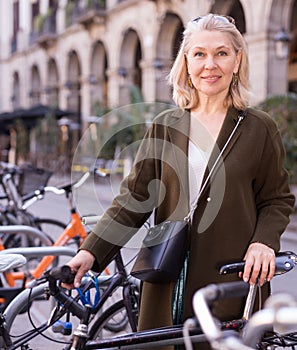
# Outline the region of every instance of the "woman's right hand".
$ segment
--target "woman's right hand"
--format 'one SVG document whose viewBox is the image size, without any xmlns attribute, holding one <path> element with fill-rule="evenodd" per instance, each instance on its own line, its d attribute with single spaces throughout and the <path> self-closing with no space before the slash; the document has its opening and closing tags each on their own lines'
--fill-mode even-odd
<svg viewBox="0 0 297 350">
<path fill-rule="evenodd" d="M 86 272 L 88 272 L 92 267 L 95 260 L 95 258 L 89 251 L 85 250 L 80 250 L 67 264 L 71 269 L 72 272 L 75 273 L 75 277 L 74 282 L 72 285 L 63 283 L 63 287 L 70 289 L 79 287 L 81 283 L 81 281 Z"/>
</svg>

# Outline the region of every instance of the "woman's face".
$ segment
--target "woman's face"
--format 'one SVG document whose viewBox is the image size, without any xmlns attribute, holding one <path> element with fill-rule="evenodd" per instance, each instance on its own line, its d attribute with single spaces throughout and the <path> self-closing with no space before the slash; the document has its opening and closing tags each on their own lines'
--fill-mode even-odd
<svg viewBox="0 0 297 350">
<path fill-rule="evenodd" d="M 232 79 L 233 73 L 237 73 L 241 57 L 241 51 L 237 55 L 228 34 L 217 31 L 211 31 L 205 30 L 195 34 L 190 43 L 190 49 L 186 55 L 188 71 L 192 81 L 193 85 L 198 91 L 200 97 L 204 96 L 211 97 L 218 95 L 223 95 L 227 96 Z"/>
</svg>

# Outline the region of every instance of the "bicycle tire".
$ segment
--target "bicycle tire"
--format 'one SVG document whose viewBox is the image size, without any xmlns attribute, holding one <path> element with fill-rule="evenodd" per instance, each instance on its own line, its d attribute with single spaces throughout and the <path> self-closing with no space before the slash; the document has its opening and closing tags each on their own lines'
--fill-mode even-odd
<svg viewBox="0 0 297 350">
<path fill-rule="evenodd" d="M 9 335 L 11 336 L 12 346 L 18 345 L 19 349 L 21 341 L 23 348 L 31 343 L 29 349 L 38 349 L 41 343 L 45 346 L 49 346 L 55 342 L 63 342 L 63 348 L 67 342 L 69 345 L 69 336 L 65 336 L 56 333 L 52 333 L 51 326 L 48 326 L 47 329 L 41 332 L 51 339 L 51 340 L 44 339 L 37 330 L 36 331 L 29 321 L 27 312 L 28 308 L 28 297 L 30 296 L 30 308 L 33 320 L 36 326 L 46 325 L 49 319 L 51 312 L 52 300 L 55 304 L 56 302 L 52 296 L 50 300 L 44 300 L 44 292 L 48 285 L 48 283 L 45 283 L 33 288 L 31 294 L 30 293 L 30 289 L 26 289 L 19 294 L 6 308 L 3 313 L 5 315 L 6 329 Z M 39 313 L 35 318 L 34 312 L 32 308 L 36 308 L 44 311 L 44 306 L 40 307 L 39 303 L 44 303 L 45 307 L 50 306 L 46 314 L 40 317 Z M 29 332 L 32 332 L 32 339 L 24 340 L 24 334 Z M 0 337 L 0 349 L 5 349 L 2 337 Z M 76 327 L 80 321 L 74 317 L 72 319 Z"/>
<path fill-rule="evenodd" d="M 122 299 L 113 304 L 104 311 L 95 319 L 90 328 L 89 333 L 89 340 L 93 340 L 97 339 L 101 337 L 104 330 L 112 332 L 112 333 L 124 331 L 124 330 L 130 332 L 131 330 L 130 328 L 128 331 L 129 325 L 127 314 L 123 316 L 122 312 L 126 313 L 126 308 Z M 119 316 L 120 322 L 117 318 L 114 322 L 114 317 Z"/>
<path fill-rule="evenodd" d="M 54 242 L 57 237 L 64 231 L 67 226 L 65 223 L 55 219 L 45 218 L 34 218 L 34 226 L 43 232 L 48 238 Z M 50 226 L 54 227 L 51 230 Z"/>
</svg>

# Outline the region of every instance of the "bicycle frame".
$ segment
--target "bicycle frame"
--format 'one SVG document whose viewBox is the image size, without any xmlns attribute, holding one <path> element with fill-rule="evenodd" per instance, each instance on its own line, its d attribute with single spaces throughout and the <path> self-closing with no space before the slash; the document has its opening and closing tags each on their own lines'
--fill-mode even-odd
<svg viewBox="0 0 297 350">
<path fill-rule="evenodd" d="M 52 275 L 52 271 L 60 269 L 56 268 L 46 272 L 42 277 L 37 280 L 33 280 L 27 288 L 15 298 L 13 302 L 8 305 L 4 312 L 5 315 L 11 315 L 13 319 L 18 314 L 19 308 L 13 304 L 21 305 L 28 302 L 32 291 L 32 299 L 39 297 L 43 294 L 54 296 L 59 305 L 55 312 L 52 312 L 49 320 L 38 327 L 38 331 L 33 329 L 16 340 L 13 345 L 9 332 L 5 325 L 6 320 L 11 325 L 4 317 L 1 321 L 1 314 L 0 317 L 0 326 L 1 334 L 5 340 L 6 348 L 10 350 L 16 349 L 24 345 L 41 333 L 49 328 L 58 320 L 66 314 L 70 313 L 80 319 L 86 319 L 87 309 L 91 306 L 87 304 L 81 304 L 78 300 L 78 296 L 74 297 L 67 294 L 68 292 L 61 288 L 58 279 L 57 274 Z M 107 299 L 119 286 L 123 287 L 123 297 L 134 284 L 134 277 L 131 282 L 126 272 L 121 255 L 120 253 L 115 259 L 118 272 L 112 276 L 104 275 L 97 276 L 98 284 L 100 288 L 104 288 L 97 305 L 93 309 L 91 313 L 93 315 L 99 313 Z M 85 291 L 93 284 L 90 277 L 83 278 L 81 289 Z M 134 312 L 131 307 L 130 312 Z M 134 328 L 136 331 L 136 321 Z M 70 269 L 67 265 L 69 271 Z"/>
<path fill-rule="evenodd" d="M 229 322 L 225 322 L 218 328 L 217 320 L 211 325 L 211 316 L 205 318 L 207 307 L 206 299 L 210 301 L 226 297 L 235 297 L 239 295 L 246 295 L 250 289 L 248 284 L 241 281 L 237 282 L 209 286 L 204 289 L 197 292 L 200 297 L 195 294 L 196 301 L 193 302 L 195 312 L 199 308 L 199 314 L 202 318 L 200 323 L 201 327 L 195 322 L 194 326 L 188 331 L 192 343 L 202 342 L 206 341 L 211 333 L 211 339 L 223 339 L 229 334 L 236 334 L 238 330 L 245 329 L 246 320 L 240 319 Z M 97 340 L 85 340 L 88 339 L 79 332 L 76 339 L 79 339 L 83 341 L 77 349 L 91 350 L 100 349 L 119 349 L 126 350 L 144 348 L 150 348 L 158 346 L 184 344 L 184 335 L 183 324 L 178 326 L 158 328 L 140 332 L 136 332 L 112 338 L 108 338 Z M 56 300 L 60 301 L 66 307 L 62 307 L 62 312 L 70 312 L 86 323 L 87 328 L 86 311 L 87 305 L 81 305 L 77 300 L 66 294 L 64 290 L 60 288 L 56 279 L 49 279 L 46 277 L 40 282 L 49 281 L 49 285 L 50 294 L 55 296 Z M 115 289 L 117 285 L 123 286 L 123 281 L 127 280 L 125 272 L 121 277 L 121 258 L 117 262 L 119 271 L 108 283 L 102 297 L 105 301 L 105 296 L 109 295 Z M 291 252 L 287 252 L 280 256 L 281 260 L 276 260 L 276 265 L 283 266 L 281 274 L 289 271 L 287 264 L 288 261 L 292 261 L 295 266 L 296 263 L 295 254 Z M 29 293 L 28 289 L 22 293 L 24 298 Z M 51 324 L 56 319 L 50 319 L 47 324 Z M 293 313 L 290 317 L 297 317 Z M 205 309 L 201 310 L 201 304 Z M 208 325 L 205 329 L 205 321 Z M 98 305 L 96 312 L 100 309 Z M 239 293 L 237 287 L 240 287 Z M 11 308 L 10 304 L 7 309 Z M 31 337 L 35 337 L 32 333 Z M 40 285 L 35 288 L 40 288 Z M 202 326 L 203 322 L 204 328 Z"/>
<path fill-rule="evenodd" d="M 76 238 L 80 238 L 79 246 L 84 240 L 87 236 L 87 232 L 72 202 L 72 198 L 69 198 L 72 192 L 71 185 L 68 185 L 59 190 L 58 190 L 53 187 L 45 187 L 44 190 L 52 191 L 58 194 L 65 194 L 69 200 L 71 213 L 71 218 L 69 223 L 65 229 L 52 246 L 56 247 L 61 246 L 65 246 L 71 239 Z M 27 272 L 23 271 L 13 272 L 9 272 L 5 273 L 5 277 L 7 282 L 9 286 L 14 287 L 17 280 L 24 280 L 26 277 L 27 281 L 35 279 L 41 276 L 55 259 L 55 256 L 48 255 L 50 256 L 44 256 L 34 269 Z M 0 251 L 4 249 L 3 245 L 0 245 Z M 38 197 L 37 193 L 34 197 Z"/>
<path fill-rule="evenodd" d="M 227 334 L 236 334 L 248 324 L 255 298 L 255 287 L 241 281 L 230 283 L 224 283 L 220 285 L 210 285 L 199 291 L 195 294 L 193 301 L 194 312 L 199 322 L 201 327 L 197 326 L 197 322 L 193 320 L 188 335 L 192 343 L 210 341 L 211 345 L 219 339 L 224 339 Z M 110 350 L 120 349 L 127 350 L 143 348 L 150 348 L 159 346 L 185 344 L 185 340 L 184 325 L 154 329 L 101 340 L 89 340 L 85 345 L 85 350 L 112 349 Z M 224 322 L 219 326 L 210 313 L 208 302 L 228 297 L 241 297 L 247 296 L 243 317 L 232 321 Z M 297 263 L 297 256 L 291 252 L 279 252 L 276 257 L 276 268 L 277 274 L 283 274 L 294 268 Z M 233 266 L 230 267 L 233 272 L 238 272 L 233 270 Z M 244 346 L 239 349 L 246 349 Z M 233 348 L 237 350 L 240 347 Z"/>
</svg>

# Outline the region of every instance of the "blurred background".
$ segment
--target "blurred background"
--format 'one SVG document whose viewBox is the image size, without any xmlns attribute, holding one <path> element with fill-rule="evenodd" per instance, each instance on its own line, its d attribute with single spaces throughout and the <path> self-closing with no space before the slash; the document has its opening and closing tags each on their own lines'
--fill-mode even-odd
<svg viewBox="0 0 297 350">
<path fill-rule="evenodd" d="M 102 170 L 109 172 L 120 150 L 140 135 L 128 129 L 122 135 L 115 134 L 110 125 L 120 124 L 122 120 L 129 120 L 129 124 L 139 122 L 139 114 L 143 114 L 140 122 L 146 124 L 162 109 L 173 104 L 170 88 L 167 84 L 166 78 L 178 49 L 182 32 L 187 21 L 210 12 L 232 16 L 245 39 L 249 49 L 252 94 L 251 105 L 267 110 L 279 123 L 287 153 L 287 167 L 291 174 L 291 182 L 295 184 L 297 176 L 297 124 L 297 0 L 66 0 L 6 0 L 0 2 L 0 160 L 16 164 L 27 162 L 65 176 L 72 170 L 82 171 L 82 164 L 73 164 L 73 157 L 79 141 L 86 130 L 90 133 L 90 147 L 94 148 L 95 155 Z M 115 136 L 102 153 L 101 135 L 111 133 Z M 115 110 L 136 103 L 142 104 L 140 109 L 125 108 L 125 112 L 115 118 Z M 121 175 L 124 171 L 125 160 L 118 157 L 115 169 Z"/>
</svg>

